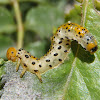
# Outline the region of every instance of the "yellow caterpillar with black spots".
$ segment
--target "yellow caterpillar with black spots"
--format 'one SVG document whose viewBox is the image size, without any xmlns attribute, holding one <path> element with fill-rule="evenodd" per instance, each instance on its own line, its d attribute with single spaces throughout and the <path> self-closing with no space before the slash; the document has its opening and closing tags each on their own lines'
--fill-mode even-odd
<svg viewBox="0 0 100 100">
<path fill-rule="evenodd" d="M 81 44 L 83 48 L 87 51 L 88 51 L 92 54 L 96 52 L 97 50 L 97 43 L 95 39 L 87 29 L 79 25 L 74 23 L 69 22 L 67 23 L 62 25 L 57 29 L 56 34 L 54 34 L 53 38 L 52 36 L 51 46 L 48 52 L 44 56 L 39 59 L 38 59 L 31 55 L 29 53 L 22 49 L 17 50 L 13 47 L 9 48 L 7 51 L 7 57 L 10 61 L 11 60 L 15 62 L 16 60 L 17 64 L 16 71 L 18 71 L 19 67 L 20 63 L 21 64 L 23 68 L 22 72 L 20 76 L 21 78 L 25 73 L 27 71 L 28 71 L 32 73 L 35 73 L 37 75 L 41 82 L 42 82 L 41 75 L 43 73 L 46 71 L 55 67 L 62 63 L 66 58 L 68 54 L 71 44 L 72 39 L 73 40 L 75 40 L 80 44 Z"/>
</svg>

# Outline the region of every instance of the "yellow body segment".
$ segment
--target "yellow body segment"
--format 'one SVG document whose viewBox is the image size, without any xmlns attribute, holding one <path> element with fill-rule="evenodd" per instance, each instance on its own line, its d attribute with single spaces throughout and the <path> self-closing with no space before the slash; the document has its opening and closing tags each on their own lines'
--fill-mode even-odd
<svg viewBox="0 0 100 100">
<path fill-rule="evenodd" d="M 43 73 L 48 70 L 56 67 L 62 63 L 66 58 L 69 53 L 71 45 L 71 41 L 74 40 L 76 40 L 85 50 L 90 52 L 92 54 L 96 52 L 97 50 L 97 43 L 95 39 L 87 29 L 79 25 L 74 23 L 69 22 L 67 23 L 62 25 L 57 29 L 56 34 L 53 35 L 50 48 L 48 52 L 44 56 L 39 59 L 35 58 L 35 57 L 30 55 L 29 52 L 26 51 L 22 49 L 16 50 L 16 49 L 12 47 L 8 49 L 7 54 L 7 58 L 10 60 L 15 61 L 17 62 L 16 71 L 18 71 L 20 63 L 22 65 L 23 69 L 23 70 L 20 76 L 21 77 L 26 73 L 24 72 L 28 71 L 32 73 L 37 75 L 41 82 L 42 82 L 41 75 Z"/>
</svg>

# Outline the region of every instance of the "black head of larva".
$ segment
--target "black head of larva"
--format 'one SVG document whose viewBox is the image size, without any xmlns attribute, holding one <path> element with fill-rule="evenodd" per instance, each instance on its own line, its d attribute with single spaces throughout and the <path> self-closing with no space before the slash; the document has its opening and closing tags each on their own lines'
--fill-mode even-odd
<svg viewBox="0 0 100 100">
<path fill-rule="evenodd" d="M 95 40 L 93 44 L 93 42 L 88 44 L 87 47 L 87 51 L 88 51 L 92 54 L 93 54 L 97 51 L 98 47 L 97 46 L 97 42 Z"/>
<path fill-rule="evenodd" d="M 90 50 L 91 53 L 93 53 L 97 51 L 98 47 L 96 46 L 91 49 Z"/>
</svg>

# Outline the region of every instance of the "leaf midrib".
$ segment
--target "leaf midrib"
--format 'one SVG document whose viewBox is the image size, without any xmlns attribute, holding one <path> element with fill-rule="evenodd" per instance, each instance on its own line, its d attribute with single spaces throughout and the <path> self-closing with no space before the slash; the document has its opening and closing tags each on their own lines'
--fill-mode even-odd
<svg viewBox="0 0 100 100">
<path fill-rule="evenodd" d="M 65 94 L 62 96 L 62 100 L 64 100 L 64 99 L 66 92 L 67 88 L 68 90 L 68 85 L 70 82 L 73 71 L 77 58 L 77 57 L 79 50 L 79 44 L 76 52 L 75 57 L 73 60 L 72 66 L 71 70 L 67 79 L 67 82 L 65 84 L 63 92 L 64 91 L 63 93 Z M 88 0 L 84 0 L 83 2 L 85 2 L 85 6 L 86 5 L 84 9 L 84 13 L 83 14 L 85 15 L 82 15 L 81 24 L 83 26 L 85 26 L 86 16 L 87 12 Z M 86 84 L 86 86 L 88 90 L 89 91 L 88 87 L 87 86 Z M 85 83 L 86 83 L 84 79 L 83 79 Z M 81 75 L 83 76 L 82 73 Z M 80 71 L 80 73 L 81 73 L 81 72 Z M 90 94 L 91 93 L 89 93 L 89 94 Z M 90 96 L 91 98 L 91 95 Z"/>
</svg>

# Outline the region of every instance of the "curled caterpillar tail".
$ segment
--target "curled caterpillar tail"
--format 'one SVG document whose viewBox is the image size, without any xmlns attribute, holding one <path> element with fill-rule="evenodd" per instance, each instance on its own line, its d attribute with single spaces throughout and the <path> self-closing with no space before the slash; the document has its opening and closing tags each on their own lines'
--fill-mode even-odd
<svg viewBox="0 0 100 100">
<path fill-rule="evenodd" d="M 71 42 L 72 40 L 76 40 L 85 50 L 91 52 L 89 53 L 94 54 L 97 50 L 97 43 L 94 37 L 87 29 L 79 25 L 74 23 L 68 22 L 68 23 L 61 25 L 57 30 L 56 34 L 53 35 L 51 43 L 51 46 L 48 52 L 44 56 L 39 59 L 38 59 L 33 56 L 29 54 L 30 53 L 22 49 L 16 50 L 16 49 L 12 47 L 7 50 L 7 58 L 10 60 L 15 61 L 17 62 L 16 71 L 18 71 L 20 63 L 22 65 L 23 69 L 21 74 L 20 77 L 24 77 L 22 76 L 24 75 L 26 71 L 28 71 L 32 73 L 37 75 L 41 82 L 42 82 L 41 75 L 41 74 L 50 69 L 54 68 L 59 65 L 63 62 L 64 62 L 64 61 L 69 53 L 69 51 L 71 47 Z"/>
</svg>

